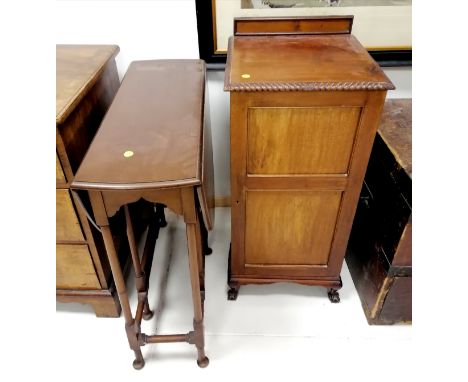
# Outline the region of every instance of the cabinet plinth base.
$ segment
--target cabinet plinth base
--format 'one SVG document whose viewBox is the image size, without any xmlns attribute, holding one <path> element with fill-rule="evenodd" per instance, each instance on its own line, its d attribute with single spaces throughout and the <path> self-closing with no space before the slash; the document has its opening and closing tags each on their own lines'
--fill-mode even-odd
<svg viewBox="0 0 468 382">
<path fill-rule="evenodd" d="M 294 283 L 311 286 L 319 286 L 327 288 L 328 297 L 332 303 L 336 303 L 340 302 L 340 299 L 338 291 L 342 286 L 342 281 L 340 276 L 338 279 L 302 279 L 270 278 L 266 279 L 254 278 L 245 278 L 231 277 L 229 274 L 228 283 L 229 287 L 228 294 L 228 299 L 233 301 L 237 299 L 239 290 L 241 285 L 255 284 L 259 285 L 266 284 L 271 284 L 281 282 Z"/>
<path fill-rule="evenodd" d="M 115 318 L 120 316 L 121 308 L 114 285 L 110 289 L 96 290 L 64 290 L 56 289 L 56 297 L 57 301 L 67 303 L 71 302 L 73 303 L 90 304 L 92 307 L 97 317 L 110 317 Z"/>
<path fill-rule="evenodd" d="M 339 275 L 335 278 L 305 278 L 283 277 L 278 277 L 260 278 L 252 276 L 246 276 L 232 275 L 231 266 L 231 245 L 229 249 L 228 265 L 227 282 L 229 287 L 228 294 L 228 300 L 233 301 L 237 299 L 239 290 L 241 285 L 255 284 L 259 285 L 266 284 L 270 284 L 282 282 L 289 283 L 294 283 L 311 286 L 321 286 L 327 288 L 330 301 L 334 303 L 340 302 L 338 290 L 342 288 L 342 279 Z"/>
</svg>

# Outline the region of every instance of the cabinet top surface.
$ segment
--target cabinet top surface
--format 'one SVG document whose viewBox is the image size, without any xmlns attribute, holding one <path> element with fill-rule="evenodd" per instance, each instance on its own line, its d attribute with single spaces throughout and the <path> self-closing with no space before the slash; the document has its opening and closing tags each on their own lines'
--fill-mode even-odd
<svg viewBox="0 0 468 382">
<path fill-rule="evenodd" d="M 108 190 L 163 188 L 178 186 L 201 184 L 201 163 L 205 77 L 205 63 L 201 60 L 155 60 L 153 61 L 138 61 L 131 63 L 119 89 L 75 177 L 72 188 Z"/>
<path fill-rule="evenodd" d="M 392 153 L 395 159 L 411 178 L 412 176 L 412 99 L 388 99 L 385 103 L 382 114 L 381 121 L 378 132 Z"/>
<path fill-rule="evenodd" d="M 58 124 L 63 122 L 73 109 L 97 80 L 106 63 L 119 52 L 119 47 L 115 45 L 56 45 L 56 123 Z"/>
<path fill-rule="evenodd" d="M 307 91 L 330 90 L 389 90 L 394 88 L 392 83 L 381 69 L 355 37 L 349 34 L 330 35 L 256 36 L 235 36 L 230 38 L 224 89 L 228 91 Z"/>
</svg>

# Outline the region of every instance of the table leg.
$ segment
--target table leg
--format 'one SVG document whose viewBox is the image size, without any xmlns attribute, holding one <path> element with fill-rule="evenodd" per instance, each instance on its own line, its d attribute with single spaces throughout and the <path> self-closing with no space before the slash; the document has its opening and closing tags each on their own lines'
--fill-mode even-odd
<svg viewBox="0 0 468 382">
<path fill-rule="evenodd" d="M 212 249 L 209 247 L 208 242 L 208 231 L 203 221 L 202 213 L 200 209 L 198 214 L 200 223 L 201 238 L 202 242 L 203 254 L 206 256 L 212 254 Z"/>
<path fill-rule="evenodd" d="M 146 321 L 152 318 L 153 314 L 149 307 L 148 298 L 148 290 L 146 285 L 145 276 L 141 266 L 140 258 L 139 258 L 137 245 L 135 239 L 133 227 L 129 210 L 128 205 L 124 205 L 124 209 L 126 221 L 126 231 L 130 249 L 134 271 L 135 272 L 136 284 L 137 290 L 139 294 L 139 298 L 145 299 L 144 300 L 143 317 Z"/>
<path fill-rule="evenodd" d="M 160 203 L 156 203 L 156 213 L 160 228 L 161 227 L 165 227 L 167 226 L 167 222 L 165 217 L 165 213 L 164 209 L 165 207 L 164 205 Z"/>
<path fill-rule="evenodd" d="M 136 328 L 134 319 L 131 310 L 129 300 L 126 289 L 124 277 L 122 271 L 115 248 L 110 227 L 106 225 L 100 227 L 102 232 L 105 246 L 115 283 L 117 291 L 122 308 L 123 314 L 125 318 L 125 327 L 130 347 L 135 352 L 135 359 L 133 363 L 134 368 L 141 369 L 145 363 L 143 358 L 138 340 L 138 336 L 139 328 Z"/>
<path fill-rule="evenodd" d="M 204 345 L 203 310 L 200 289 L 199 268 L 199 264 L 198 260 L 199 256 L 199 245 L 198 245 L 200 238 L 197 239 L 197 234 L 200 235 L 199 227 L 196 227 L 200 224 L 197 218 L 194 223 L 186 223 L 186 228 L 188 247 L 188 252 L 193 304 L 194 308 L 194 319 L 193 324 L 195 333 L 194 342 L 197 348 L 198 354 L 197 364 L 201 367 L 206 367 L 210 360 L 205 356 Z"/>
</svg>

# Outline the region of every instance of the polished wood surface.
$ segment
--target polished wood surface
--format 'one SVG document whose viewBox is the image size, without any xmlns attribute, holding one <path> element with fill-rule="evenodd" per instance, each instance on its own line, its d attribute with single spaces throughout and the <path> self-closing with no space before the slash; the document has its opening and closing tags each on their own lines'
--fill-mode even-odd
<svg viewBox="0 0 468 382">
<path fill-rule="evenodd" d="M 347 174 L 352 149 L 361 111 L 360 108 L 339 107 L 341 108 L 249 108 L 248 123 L 248 155 L 247 171 L 251 174 Z"/>
<path fill-rule="evenodd" d="M 112 107 L 102 122 L 99 135 L 95 138 L 86 155 L 86 159 L 75 177 L 75 186 L 84 185 L 89 189 L 150 188 L 201 184 L 202 164 L 201 142 L 203 130 L 203 108 L 205 77 L 205 63 L 200 60 L 158 60 L 133 62 L 128 69 Z M 125 156 L 125 152 L 131 152 L 130 156 Z M 132 132 L 128 133 L 130 127 Z"/>
<path fill-rule="evenodd" d="M 85 95 L 94 85 L 99 79 L 107 63 L 119 53 L 119 47 L 115 45 L 57 45 L 56 50 L 56 120 L 58 124 L 63 123 L 68 116 L 75 108 Z"/>
<path fill-rule="evenodd" d="M 412 209 L 411 205 L 412 193 L 411 168 L 411 100 L 391 100 L 386 102 L 379 130 L 374 143 L 351 234 L 346 258 L 353 281 L 359 294 L 365 315 L 370 324 L 389 324 L 412 321 Z"/>
<path fill-rule="evenodd" d="M 331 302 L 339 302 L 338 290 L 341 286 L 340 273 L 365 171 L 378 125 L 387 89 L 394 88 L 390 81 L 353 36 L 341 34 L 305 35 L 299 30 L 296 35 L 280 36 L 266 34 L 262 24 L 261 35 L 235 36 L 230 45 L 224 88 L 231 91 L 231 194 L 232 198 L 231 249 L 229 273 L 230 299 L 234 299 L 241 284 L 287 281 L 328 287 Z"/>
<path fill-rule="evenodd" d="M 245 36 L 232 36 L 229 43 L 225 84 L 225 90 L 234 91 L 285 91 L 318 90 L 387 90 L 395 88 L 392 83 L 355 37 L 350 34 L 334 35 Z"/>
<path fill-rule="evenodd" d="M 69 191 L 69 186 L 120 84 L 114 57 L 118 52 L 118 46 L 72 45 L 57 45 L 56 54 L 56 176 L 56 239 L 58 244 L 56 257 L 57 269 L 57 285 L 56 296 L 59 301 L 90 303 L 98 316 L 115 317 L 120 314 L 120 307 L 116 298 L 101 236 L 90 224 L 86 216 L 78 206 L 77 201 Z M 119 241 L 119 234 L 116 229 L 116 240 Z M 126 256 L 122 252 L 121 256 L 123 261 Z M 82 281 L 87 286 L 83 289 Z M 84 246 L 76 246 L 80 242 Z"/>
<path fill-rule="evenodd" d="M 322 17 L 303 17 L 275 18 L 236 18 L 234 21 L 234 36 L 247 35 L 255 35 L 264 34 L 268 35 L 307 34 L 329 34 L 350 33 L 352 28 L 353 16 L 332 16 Z"/>
<path fill-rule="evenodd" d="M 81 245 L 77 244 L 57 244 L 56 249 L 57 258 L 56 263 L 56 286 L 60 289 L 100 289 L 100 284 L 95 273 L 93 263 L 88 248 L 86 244 Z"/>
<path fill-rule="evenodd" d="M 206 88 L 205 65 L 202 60 L 155 60 L 132 62 L 109 111 L 102 122 L 99 133 L 88 150 L 84 161 L 76 175 L 73 184 L 76 189 L 117 190 L 161 189 L 185 186 L 197 186 L 205 224 L 208 230 L 212 230 L 214 223 L 214 185 L 211 136 L 209 116 L 209 105 L 205 94 Z M 124 193 L 127 198 L 133 193 Z M 128 128 L 132 129 L 129 135 Z"/>
</svg>

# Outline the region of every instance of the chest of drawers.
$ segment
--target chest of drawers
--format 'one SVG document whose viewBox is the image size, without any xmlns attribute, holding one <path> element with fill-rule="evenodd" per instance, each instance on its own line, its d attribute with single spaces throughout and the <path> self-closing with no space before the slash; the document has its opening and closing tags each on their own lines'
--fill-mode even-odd
<svg viewBox="0 0 468 382">
<path fill-rule="evenodd" d="M 228 297 L 235 300 L 240 285 L 253 283 L 292 282 L 327 287 L 330 301 L 339 302 L 340 273 L 362 183 L 387 90 L 395 87 L 351 33 L 352 17 L 341 16 L 324 18 L 234 19 L 234 36 L 230 38 L 224 90 L 230 91 L 231 117 L 230 121 L 232 218 L 231 225 L 231 249 L 228 281 L 230 288 Z"/>
<path fill-rule="evenodd" d="M 67 302 L 77 302 L 91 304 L 97 316 L 115 317 L 120 315 L 120 306 L 111 280 L 110 271 L 100 233 L 90 224 L 69 188 L 76 172 L 120 84 L 116 67 L 115 57 L 119 50 L 118 46 L 96 46 L 58 45 L 56 51 L 56 271 L 56 293 L 58 301 Z"/>
</svg>

